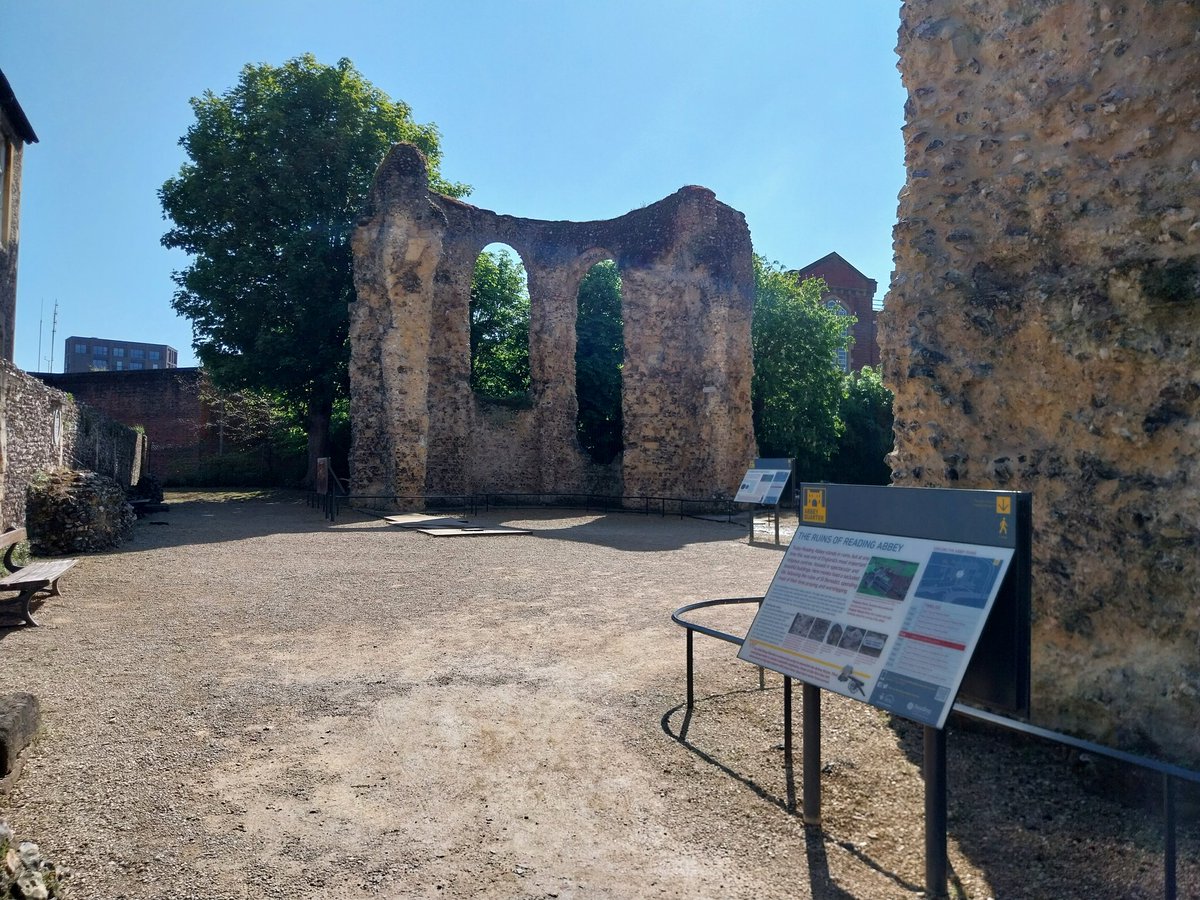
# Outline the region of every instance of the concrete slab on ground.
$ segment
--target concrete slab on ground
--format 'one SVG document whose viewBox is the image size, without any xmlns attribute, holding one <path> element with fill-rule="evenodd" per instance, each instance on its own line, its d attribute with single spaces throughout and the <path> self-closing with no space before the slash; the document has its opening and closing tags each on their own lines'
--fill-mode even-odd
<svg viewBox="0 0 1200 900">
<path fill-rule="evenodd" d="M 473 526 L 466 525 L 459 527 L 433 527 L 417 528 L 421 533 L 436 537 L 456 537 L 490 535 L 527 535 L 532 533 L 528 530 L 503 526 Z"/>
<path fill-rule="evenodd" d="M 386 521 L 393 525 L 408 529 L 417 529 L 427 527 L 458 527 L 467 523 L 466 519 L 455 517 L 446 517 L 412 513 L 384 517 Z"/>
</svg>

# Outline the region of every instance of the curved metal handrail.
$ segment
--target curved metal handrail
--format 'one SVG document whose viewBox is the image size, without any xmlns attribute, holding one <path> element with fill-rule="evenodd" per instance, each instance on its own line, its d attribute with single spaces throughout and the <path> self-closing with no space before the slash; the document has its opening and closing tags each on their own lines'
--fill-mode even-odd
<svg viewBox="0 0 1200 900">
<path fill-rule="evenodd" d="M 750 603 L 760 604 L 764 597 L 741 597 L 739 598 L 724 598 L 697 602 L 680 607 L 672 613 L 671 620 L 676 624 L 690 631 L 695 631 L 740 646 L 744 644 L 745 638 L 732 635 L 722 631 L 682 619 L 683 614 L 699 609 L 708 608 L 717 606 Z"/>
<path fill-rule="evenodd" d="M 1200 772 L 1148 757 L 1127 752 L 956 702 L 952 708 L 956 713 L 1014 731 L 1108 758 L 1124 764 L 1160 774 L 1163 779 L 1164 861 L 1164 898 L 1172 900 L 1177 896 L 1177 861 L 1175 779 L 1200 783 Z M 671 614 L 672 621 L 687 631 L 686 667 L 687 671 L 687 699 L 685 704 L 689 717 L 694 704 L 693 631 L 740 646 L 746 639 L 684 619 L 691 611 L 725 605 L 762 602 L 763 597 L 740 597 L 701 601 L 680 607 Z M 805 822 L 820 822 L 819 776 L 815 776 L 810 819 L 809 771 L 819 772 L 819 688 L 806 684 L 805 727 Z M 791 677 L 784 676 L 784 745 L 787 758 L 791 756 Z M 932 730 L 926 727 L 926 754 L 930 752 L 929 736 Z M 759 666 L 759 688 L 763 689 L 763 669 Z M 815 708 L 811 721 L 809 715 L 810 696 Z M 814 739 L 807 738 L 810 727 L 814 729 Z M 810 747 L 813 761 L 810 767 Z"/>
</svg>

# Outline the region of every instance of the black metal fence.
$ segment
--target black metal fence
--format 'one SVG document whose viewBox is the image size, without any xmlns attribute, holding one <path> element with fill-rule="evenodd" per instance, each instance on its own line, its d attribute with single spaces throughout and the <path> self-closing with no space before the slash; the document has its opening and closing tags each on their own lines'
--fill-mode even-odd
<svg viewBox="0 0 1200 900">
<path fill-rule="evenodd" d="M 1177 819 L 1176 802 L 1177 782 L 1184 781 L 1200 784 L 1200 772 L 1120 750 L 995 714 L 960 703 L 954 703 L 953 712 L 1014 732 L 1052 742 L 1158 775 L 1162 778 L 1164 853 L 1164 900 L 1177 900 Z M 946 844 L 948 826 L 946 812 L 946 740 L 944 730 L 927 727 L 925 733 L 923 770 L 926 788 L 926 894 L 933 897 L 946 897 L 947 869 Z M 803 683 L 803 818 L 806 825 L 820 825 L 820 688 Z M 694 708 L 693 634 L 698 633 L 740 646 L 744 643 L 744 638 L 691 621 L 684 617 L 697 610 L 726 605 L 762 603 L 762 596 L 708 600 L 682 606 L 673 612 L 672 621 L 686 630 L 687 710 Z M 785 676 L 783 698 L 784 751 L 790 762 L 792 751 L 792 678 Z M 764 686 L 761 668 L 758 683 Z"/>
</svg>

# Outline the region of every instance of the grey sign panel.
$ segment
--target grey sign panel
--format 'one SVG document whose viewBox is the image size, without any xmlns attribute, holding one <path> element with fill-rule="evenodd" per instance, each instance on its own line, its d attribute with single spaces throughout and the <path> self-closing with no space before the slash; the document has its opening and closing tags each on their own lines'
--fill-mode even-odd
<svg viewBox="0 0 1200 900">
<path fill-rule="evenodd" d="M 755 458 L 752 468 L 756 469 L 791 470 L 793 460 L 789 458 Z"/>
<path fill-rule="evenodd" d="M 1032 495 L 1026 492 L 892 487 L 806 483 L 800 485 L 800 513 L 802 525 L 845 530 L 859 530 L 917 538 L 951 541 L 1015 549 L 1011 564 L 999 591 L 960 688 L 960 697 L 966 701 L 1020 716 L 1030 715 L 1031 670 Z M 914 685 L 902 685 L 895 679 L 889 681 L 897 697 L 903 692 L 919 694 Z M 921 697 L 912 697 L 914 704 L 922 703 Z"/>
<path fill-rule="evenodd" d="M 835 529 L 866 531 L 876 533 L 1017 549 L 1022 510 L 1028 511 L 1030 495 L 1021 492 L 804 483 L 802 489 L 802 524 Z"/>
</svg>

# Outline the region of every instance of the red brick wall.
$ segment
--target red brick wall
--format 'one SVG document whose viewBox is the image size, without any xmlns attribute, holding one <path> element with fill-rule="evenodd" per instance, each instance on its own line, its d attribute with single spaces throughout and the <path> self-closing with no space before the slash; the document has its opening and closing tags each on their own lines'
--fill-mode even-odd
<svg viewBox="0 0 1200 900">
<path fill-rule="evenodd" d="M 201 398 L 202 373 L 198 367 L 134 372 L 97 372 L 66 374 L 37 374 L 44 382 L 72 395 L 80 402 L 100 410 L 122 424 L 143 427 L 150 446 L 148 472 L 168 481 L 184 479 L 195 472 L 201 461 L 217 452 L 215 429 L 209 428 L 210 411 Z"/>
</svg>

